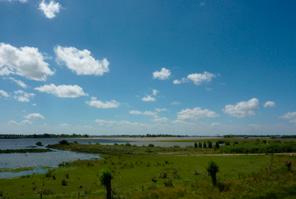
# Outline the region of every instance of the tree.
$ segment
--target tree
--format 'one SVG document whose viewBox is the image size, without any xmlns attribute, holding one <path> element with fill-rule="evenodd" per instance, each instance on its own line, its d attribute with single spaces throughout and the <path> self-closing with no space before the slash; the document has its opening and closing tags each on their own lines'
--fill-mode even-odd
<svg viewBox="0 0 296 199">
<path fill-rule="evenodd" d="M 218 149 L 220 148 L 219 142 L 216 142 L 215 144 L 215 148 Z"/>
<path fill-rule="evenodd" d="M 208 141 L 208 148 L 212 148 L 212 142 L 210 141 Z"/>
<path fill-rule="evenodd" d="M 207 148 L 206 142 L 203 142 L 203 148 Z"/>
<path fill-rule="evenodd" d="M 219 171 L 219 167 L 218 166 L 215 162 L 211 161 L 212 162 L 209 162 L 207 169 L 208 175 L 211 176 L 212 182 L 212 183 L 215 187 L 217 183 L 217 176 L 216 176 Z"/>
<path fill-rule="evenodd" d="M 194 148 L 198 148 L 198 145 L 196 141 L 194 144 Z"/>
<path fill-rule="evenodd" d="M 199 144 L 199 148 L 202 148 L 202 143 L 201 142 L 197 143 Z"/>
<path fill-rule="evenodd" d="M 292 162 L 290 161 L 286 161 L 285 164 L 289 172 L 290 171 L 292 170 Z"/>
<path fill-rule="evenodd" d="M 100 178 L 101 183 L 106 189 L 106 199 L 111 199 L 112 197 L 111 193 L 112 191 L 111 183 L 112 177 L 112 176 L 111 172 L 107 171 L 103 171 Z"/>
</svg>

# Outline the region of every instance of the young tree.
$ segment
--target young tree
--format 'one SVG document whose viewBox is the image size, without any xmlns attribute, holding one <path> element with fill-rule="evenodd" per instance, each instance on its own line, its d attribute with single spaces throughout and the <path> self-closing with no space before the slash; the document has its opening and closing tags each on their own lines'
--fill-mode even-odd
<svg viewBox="0 0 296 199">
<path fill-rule="evenodd" d="M 100 178 L 101 183 L 106 189 L 106 199 L 111 199 L 112 197 L 112 189 L 111 184 L 112 176 L 111 172 L 107 171 L 103 171 Z"/>
<path fill-rule="evenodd" d="M 215 148 L 218 149 L 220 148 L 219 142 L 216 142 L 215 144 Z"/>
<path fill-rule="evenodd" d="M 208 148 L 212 148 L 212 142 L 210 141 L 208 141 Z"/>
<path fill-rule="evenodd" d="M 196 141 L 194 144 L 194 148 L 198 148 L 198 145 Z"/>
<path fill-rule="evenodd" d="M 217 183 L 217 173 L 219 172 L 219 168 L 217 164 L 215 162 L 211 161 L 212 162 L 209 162 L 207 169 L 208 175 L 210 175 L 212 180 L 212 183 L 215 187 Z"/>
<path fill-rule="evenodd" d="M 202 148 L 202 143 L 201 142 L 197 143 L 199 144 L 199 148 Z"/>
<path fill-rule="evenodd" d="M 203 148 L 207 148 L 207 146 L 206 142 L 203 142 Z"/>
</svg>

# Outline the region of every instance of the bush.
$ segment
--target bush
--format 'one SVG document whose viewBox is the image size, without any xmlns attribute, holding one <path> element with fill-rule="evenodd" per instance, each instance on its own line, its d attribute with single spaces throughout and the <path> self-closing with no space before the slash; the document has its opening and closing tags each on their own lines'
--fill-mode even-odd
<svg viewBox="0 0 296 199">
<path fill-rule="evenodd" d="M 61 140 L 59 143 L 59 144 L 64 145 L 69 145 L 69 142 L 66 140 Z"/>
<path fill-rule="evenodd" d="M 43 146 L 42 142 L 39 141 L 35 143 L 37 144 L 35 145 L 39 146 Z"/>
<path fill-rule="evenodd" d="M 173 187 L 174 186 L 172 181 L 173 180 L 169 179 L 165 181 L 164 184 L 165 187 Z"/>
<path fill-rule="evenodd" d="M 292 162 L 290 161 L 286 161 L 285 164 L 289 172 L 290 171 L 292 170 Z"/>
<path fill-rule="evenodd" d="M 106 188 L 106 197 L 107 199 L 111 199 L 112 197 L 112 186 L 111 181 L 113 177 L 112 176 L 111 172 L 107 170 L 106 170 L 102 172 L 100 177 L 100 181 L 102 185 Z"/>
<path fill-rule="evenodd" d="M 208 175 L 211 176 L 212 182 L 212 183 L 215 187 L 217 183 L 217 179 L 216 174 L 218 173 L 219 169 L 218 165 L 214 162 L 212 161 L 210 162 L 209 163 L 207 169 Z"/>
<path fill-rule="evenodd" d="M 68 183 L 64 178 L 61 182 L 62 186 L 67 186 L 68 184 Z"/>
</svg>

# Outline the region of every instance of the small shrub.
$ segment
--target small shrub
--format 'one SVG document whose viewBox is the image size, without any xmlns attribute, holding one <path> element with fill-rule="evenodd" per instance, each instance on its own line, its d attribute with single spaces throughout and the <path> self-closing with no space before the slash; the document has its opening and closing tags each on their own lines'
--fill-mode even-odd
<svg viewBox="0 0 296 199">
<path fill-rule="evenodd" d="M 148 147 L 154 147 L 154 145 L 153 144 L 149 144 Z"/>
<path fill-rule="evenodd" d="M 127 143 L 124 145 L 130 147 L 132 145 L 129 143 Z"/>
<path fill-rule="evenodd" d="M 111 181 L 113 177 L 110 171 L 106 170 L 102 172 L 100 177 L 100 181 L 103 186 L 105 187 L 106 191 L 106 197 L 107 199 L 111 199 L 112 197 L 112 185 Z"/>
<path fill-rule="evenodd" d="M 168 177 L 167 173 L 166 172 L 162 172 L 159 177 L 160 178 L 164 179 Z"/>
<path fill-rule="evenodd" d="M 62 186 L 67 186 L 68 184 L 68 183 L 64 178 L 61 182 Z"/>
<path fill-rule="evenodd" d="M 156 181 L 158 180 L 154 177 L 150 180 L 154 183 L 158 182 Z"/>
<path fill-rule="evenodd" d="M 39 146 L 43 146 L 42 142 L 39 141 L 35 143 L 37 144 L 35 145 Z"/>
<path fill-rule="evenodd" d="M 171 179 L 169 179 L 165 181 L 164 184 L 165 187 L 174 187 L 173 183 Z"/>
<path fill-rule="evenodd" d="M 194 172 L 194 175 L 200 175 L 200 174 L 196 169 Z"/>
<path fill-rule="evenodd" d="M 220 192 L 224 192 L 229 191 L 230 187 L 230 184 L 228 183 L 219 182 L 218 181 L 217 186 Z"/>
<path fill-rule="evenodd" d="M 286 161 L 285 164 L 289 172 L 290 171 L 292 170 L 292 162 L 290 161 Z"/>
<path fill-rule="evenodd" d="M 218 173 L 219 169 L 218 165 L 214 162 L 212 161 L 210 162 L 209 163 L 209 164 L 207 168 L 208 175 L 210 175 L 212 180 L 212 183 L 215 187 L 217 183 L 217 179 L 216 174 Z"/>
<path fill-rule="evenodd" d="M 59 144 L 64 145 L 69 145 L 69 142 L 66 140 L 61 140 L 59 143 Z"/>
</svg>

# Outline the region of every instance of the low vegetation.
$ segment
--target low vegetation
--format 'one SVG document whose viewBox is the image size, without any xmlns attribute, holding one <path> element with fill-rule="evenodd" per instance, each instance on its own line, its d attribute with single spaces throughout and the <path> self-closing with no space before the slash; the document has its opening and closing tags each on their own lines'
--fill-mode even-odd
<svg viewBox="0 0 296 199">
<path fill-rule="evenodd" d="M 233 199 L 291 199 L 296 197 L 296 157 L 291 154 L 275 155 L 271 153 L 266 153 L 249 155 L 245 154 L 223 154 L 227 147 L 241 146 L 247 144 L 234 141 L 226 145 L 226 140 L 212 140 L 212 149 L 202 145 L 210 146 L 208 141 L 192 143 L 192 147 L 183 148 L 179 147 L 164 148 L 155 146 L 138 147 L 130 145 L 84 145 L 69 143 L 63 143 L 51 146 L 60 149 L 103 154 L 100 160 L 87 160 L 61 164 L 58 168 L 50 169 L 47 174 L 34 175 L 12 179 L 0 179 L 0 199 L 7 199 L 37 199 L 41 198 L 46 199 L 75 199 L 97 199 L 101 198 L 126 199 L 172 199 L 190 199 L 194 198 L 201 199 L 226 198 Z M 260 140 L 259 148 L 273 143 Z M 251 148 L 253 143 L 248 143 Z M 219 142 L 219 148 L 215 144 Z M 284 144 L 289 144 L 285 140 Z"/>
<path fill-rule="evenodd" d="M 43 148 L 42 149 L 40 148 L 31 148 L 29 149 L 10 149 L 0 150 L 0 154 L 3 153 L 38 153 L 45 152 L 49 152 L 52 150 Z"/>
</svg>

